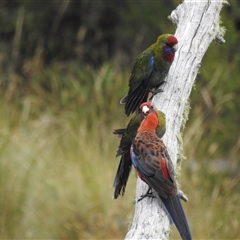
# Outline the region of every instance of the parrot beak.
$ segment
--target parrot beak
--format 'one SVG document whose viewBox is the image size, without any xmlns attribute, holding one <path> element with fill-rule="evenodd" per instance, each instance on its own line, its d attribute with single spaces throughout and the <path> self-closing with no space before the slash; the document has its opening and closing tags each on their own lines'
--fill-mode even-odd
<svg viewBox="0 0 240 240">
<path fill-rule="evenodd" d="M 143 114 L 146 115 L 148 114 L 150 109 L 146 106 L 143 106 L 142 109 Z"/>
<path fill-rule="evenodd" d="M 176 52 L 178 48 L 178 44 L 175 44 L 172 48 L 174 52 Z"/>
</svg>

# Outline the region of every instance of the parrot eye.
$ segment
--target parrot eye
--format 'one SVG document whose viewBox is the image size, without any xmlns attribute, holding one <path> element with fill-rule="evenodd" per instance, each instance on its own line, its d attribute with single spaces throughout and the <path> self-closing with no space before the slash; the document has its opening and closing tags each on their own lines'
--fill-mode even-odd
<svg viewBox="0 0 240 240">
<path fill-rule="evenodd" d="M 167 42 L 168 43 L 165 43 L 167 47 L 171 47 L 171 44 Z"/>
</svg>

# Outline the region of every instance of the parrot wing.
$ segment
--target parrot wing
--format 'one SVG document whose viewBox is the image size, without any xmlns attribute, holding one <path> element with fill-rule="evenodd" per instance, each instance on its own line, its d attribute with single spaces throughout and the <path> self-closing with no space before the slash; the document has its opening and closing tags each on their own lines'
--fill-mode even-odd
<svg viewBox="0 0 240 240">
<path fill-rule="evenodd" d="M 148 93 L 149 92 L 148 87 L 150 82 L 150 78 L 155 66 L 155 60 L 153 55 L 151 51 L 149 50 L 145 50 L 135 61 L 133 69 L 130 76 L 129 83 L 129 90 L 128 95 L 121 100 L 121 103 L 125 103 L 125 112 L 127 116 L 134 112 L 138 107 L 141 103 L 147 101 Z"/>
<path fill-rule="evenodd" d="M 136 137 L 133 145 L 133 149 L 131 153 L 131 156 L 133 164 L 137 170 L 142 179 L 151 187 L 161 196 L 165 198 L 169 195 L 174 195 L 177 191 L 174 179 L 174 168 L 165 146 L 161 140 L 158 137 L 152 136 L 152 141 L 147 143 L 143 139 L 149 139 L 148 135 L 145 131 L 145 134 L 141 134 Z"/>
<path fill-rule="evenodd" d="M 148 81 L 153 69 L 154 69 L 154 64 L 155 60 L 153 55 L 151 51 L 149 50 L 145 50 L 135 61 L 133 69 L 131 73 L 130 79 L 129 82 L 129 87 L 131 91 L 132 92 L 133 92 L 142 84 L 146 87 L 149 85 Z"/>
<path fill-rule="evenodd" d="M 122 133 L 122 136 L 119 147 L 118 146 L 116 157 L 120 156 L 126 153 L 127 152 L 129 152 L 133 141 L 137 133 L 137 130 L 140 125 L 141 121 L 141 116 L 139 115 L 135 115 L 129 122 L 125 130 L 121 129 L 120 131 L 118 130 L 114 130 L 113 133 L 120 134 L 118 133 Z"/>
</svg>

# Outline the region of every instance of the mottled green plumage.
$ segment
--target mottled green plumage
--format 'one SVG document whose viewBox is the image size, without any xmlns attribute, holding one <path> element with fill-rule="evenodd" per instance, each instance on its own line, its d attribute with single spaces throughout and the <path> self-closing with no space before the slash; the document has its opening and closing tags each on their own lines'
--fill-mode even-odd
<svg viewBox="0 0 240 240">
<path fill-rule="evenodd" d="M 122 99 L 120 103 L 125 103 L 125 112 L 127 116 L 128 116 L 136 110 L 137 110 L 140 104 L 147 101 L 149 91 L 156 89 L 163 83 L 166 76 L 173 60 L 176 50 L 175 46 L 178 42 L 174 35 L 168 34 L 163 34 L 158 37 L 157 41 L 139 55 L 136 59 L 130 76 L 129 83 L 129 90 L 127 95 Z"/>
</svg>

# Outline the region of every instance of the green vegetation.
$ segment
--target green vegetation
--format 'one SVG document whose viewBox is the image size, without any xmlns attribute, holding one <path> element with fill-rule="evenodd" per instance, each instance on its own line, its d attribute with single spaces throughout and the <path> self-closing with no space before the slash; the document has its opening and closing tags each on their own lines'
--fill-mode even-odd
<svg viewBox="0 0 240 240">
<path fill-rule="evenodd" d="M 123 238 L 127 230 L 129 221 L 134 209 L 133 200 L 135 192 L 135 177 L 132 173 L 125 197 L 117 200 L 112 200 L 113 189 L 112 184 L 118 161 L 115 157 L 115 151 L 119 141 L 111 134 L 111 130 L 117 127 L 125 125 L 127 120 L 123 115 L 123 109 L 117 105 L 120 93 L 112 94 L 115 85 L 120 85 L 123 90 L 124 80 L 121 74 L 117 73 L 109 64 L 104 65 L 98 72 L 88 71 L 83 72 L 72 64 L 65 73 L 60 66 L 51 67 L 36 75 L 25 94 L 21 96 L 10 95 L 10 90 L 2 92 L 1 103 L 1 146 L 0 150 L 1 168 L 1 196 L 0 200 L 1 216 L 1 238 L 58 238 L 62 239 Z M 237 202 L 240 190 L 239 186 L 240 178 L 236 170 L 229 167 L 219 172 L 216 163 L 212 161 L 194 161 L 189 157 L 182 165 L 181 184 L 190 199 L 189 203 L 184 204 L 194 236 L 198 238 L 239 238 L 239 230 L 240 208 Z M 89 90 L 89 94 L 84 95 L 82 88 L 78 81 L 82 76 L 100 81 L 99 86 L 96 81 L 94 87 Z M 186 153 L 191 149 L 197 149 L 198 145 L 196 140 L 188 143 L 186 135 Z M 186 127 L 187 132 L 195 131 L 195 138 L 199 137 L 194 124 Z M 108 80 L 114 76 L 115 84 Z M 174 236 L 179 237 L 174 229 Z M 229 162 L 230 166 L 237 163 Z M 87 96 L 94 95 L 92 99 Z M 110 98 L 106 97 L 109 92 Z"/>
<path fill-rule="evenodd" d="M 26 94 L 17 97 L 13 95 L 10 100 L 7 99 L 8 93 L 1 100 L 1 147 L 0 151 L 1 167 L 1 196 L 0 200 L 1 216 L 1 238 L 63 238 L 79 239 L 86 238 L 116 238 L 122 236 L 126 230 L 127 224 L 126 213 L 131 211 L 131 206 L 132 197 L 126 196 L 124 201 L 112 201 L 112 183 L 117 163 L 115 156 L 115 150 L 118 143 L 111 134 L 111 130 L 121 124 L 120 112 L 116 122 L 113 121 L 116 115 L 108 116 L 108 112 L 112 112 L 114 104 L 107 106 L 107 102 L 101 103 L 100 96 L 108 94 L 103 91 L 102 86 L 107 85 L 109 71 L 113 74 L 108 65 L 98 71 L 99 81 L 103 81 L 103 85 L 96 86 L 91 90 L 95 96 L 94 101 L 81 94 L 82 88 L 78 83 L 82 71 L 71 69 L 65 76 L 60 74 L 60 69 L 47 69 L 35 77 Z M 110 83 L 104 90 L 108 92 L 112 87 Z M 87 77 L 91 80 L 96 77 L 96 73 Z M 123 205 L 129 203 L 123 212 Z M 117 94 L 113 102 L 117 102 Z M 91 95 L 90 91 L 84 94 Z"/>
<path fill-rule="evenodd" d="M 57 16 L 59 5 L 64 9 L 64 5 L 54 2 L 33 7 L 29 1 L 21 1 L 14 5 L 7 1 L 2 1 L 0 5 L 5 11 L 5 20 L 1 31 L 0 76 L 1 81 L 0 98 L 0 187 L 1 191 L 0 204 L 0 239 L 122 239 L 126 233 L 134 210 L 133 200 L 135 195 L 135 174 L 132 173 L 124 197 L 112 201 L 113 190 L 112 184 L 118 161 L 114 156 L 119 140 L 110 133 L 113 129 L 125 126 L 128 120 L 124 115 L 123 106 L 119 105 L 119 100 L 126 94 L 128 77 L 134 56 L 155 39 L 159 32 L 167 32 L 170 27 L 174 31 L 169 21 L 158 23 L 159 15 L 153 7 L 153 2 L 144 8 L 150 16 L 141 17 L 142 6 L 130 1 L 122 4 L 119 10 L 112 42 L 115 47 L 104 56 L 103 51 L 108 44 L 100 37 L 110 33 L 99 29 L 93 29 L 98 19 L 88 19 L 86 15 L 100 9 L 99 18 L 103 17 L 100 13 L 111 10 L 116 11 L 115 5 L 109 5 L 110 10 L 101 5 L 97 6 L 87 2 L 69 3 L 59 23 L 59 28 L 53 29 L 52 35 L 44 38 L 47 26 L 51 19 L 50 15 Z M 179 180 L 183 189 L 190 201 L 184 204 L 192 231 L 194 239 L 240 239 L 240 209 L 239 200 L 240 194 L 239 153 L 240 141 L 238 133 L 240 119 L 238 98 L 240 87 L 239 76 L 240 51 L 238 47 L 239 39 L 238 1 L 232 1 L 232 7 L 226 7 L 222 15 L 222 20 L 227 29 L 225 45 L 212 44 L 205 57 L 192 94 L 190 104 L 192 109 L 184 133 L 184 147 L 187 158 L 182 164 L 182 171 Z M 69 16 L 77 18 L 77 3 L 83 14 L 78 29 L 67 31 Z M 164 19 L 177 4 L 172 1 L 170 7 L 163 1 L 159 1 L 165 15 L 159 18 Z M 24 15 L 22 37 L 15 34 L 16 22 Z M 85 30 L 95 32 L 95 37 L 89 42 L 87 35 L 81 36 Z M 36 20 L 33 13 L 42 10 L 41 16 L 45 21 Z M 74 39 L 77 30 L 80 42 L 74 41 L 69 45 L 66 39 Z M 173 228 L 173 238 L 178 238 L 178 232 Z M 65 33 L 56 38 L 60 28 Z M 93 59 L 100 59 L 96 64 Z"/>
</svg>

